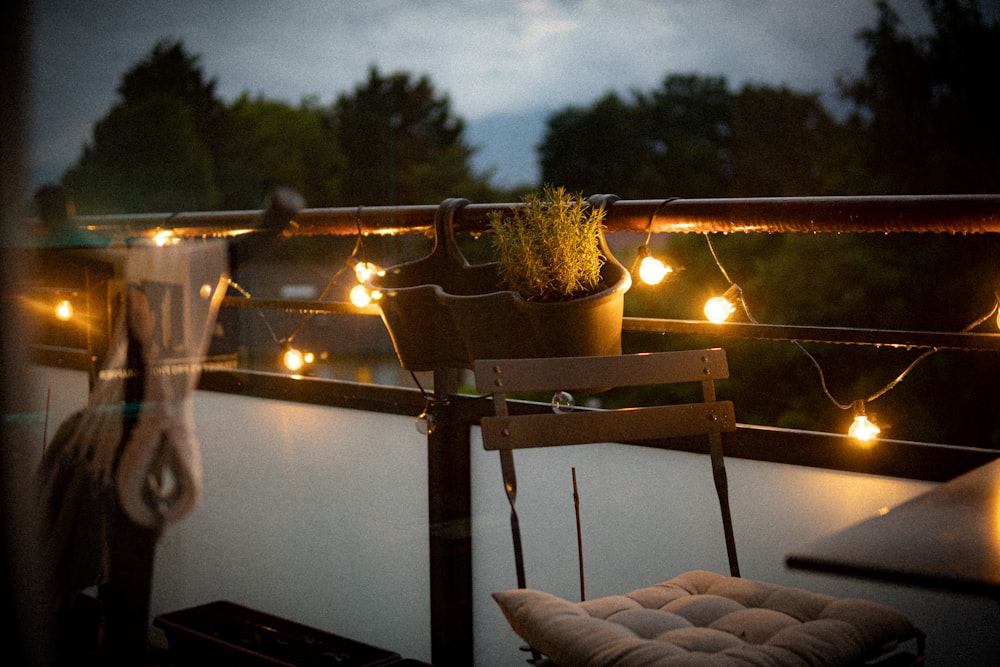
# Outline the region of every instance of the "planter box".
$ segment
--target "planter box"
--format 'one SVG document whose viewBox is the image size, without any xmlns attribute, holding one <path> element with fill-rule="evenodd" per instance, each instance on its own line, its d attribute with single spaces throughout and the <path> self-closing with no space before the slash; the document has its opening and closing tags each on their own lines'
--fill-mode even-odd
<svg viewBox="0 0 1000 667">
<path fill-rule="evenodd" d="M 397 653 L 369 645 L 226 601 L 218 601 L 157 616 L 153 624 L 165 631 L 173 664 L 179 667 L 186 665 L 295 666 L 320 666 L 357 667 L 385 665 L 400 660 Z"/>
<path fill-rule="evenodd" d="M 469 265 L 454 241 L 453 218 L 468 201 L 450 198 L 441 204 L 435 222 L 435 245 L 428 257 L 391 268 L 369 282 L 369 287 L 380 292 L 379 307 L 401 365 L 412 371 L 427 371 L 442 367 L 469 368 L 477 358 L 543 358 L 557 356 L 592 356 L 620 354 L 624 295 L 632 283 L 628 271 L 612 256 L 602 233 L 599 237 L 600 247 L 606 259 L 601 271 L 603 290 L 589 296 L 562 302 L 539 303 L 526 300 L 514 292 L 499 290 L 497 263 Z"/>
</svg>

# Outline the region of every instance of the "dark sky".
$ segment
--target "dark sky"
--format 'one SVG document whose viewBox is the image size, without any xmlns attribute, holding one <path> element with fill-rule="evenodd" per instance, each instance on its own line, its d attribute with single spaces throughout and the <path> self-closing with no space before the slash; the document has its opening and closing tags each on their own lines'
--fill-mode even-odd
<svg viewBox="0 0 1000 667">
<path fill-rule="evenodd" d="M 496 182 L 508 185 L 538 177 L 533 148 L 541 138 L 546 113 L 572 104 L 588 105 L 609 91 L 649 90 L 658 87 L 667 73 L 688 72 L 725 76 L 734 90 L 746 82 L 786 85 L 803 92 L 823 92 L 830 107 L 835 103 L 835 75 L 861 72 L 864 52 L 855 38 L 856 31 L 875 22 L 874 0 L 522 0 L 518 1 L 298 0 L 36 0 L 33 6 L 35 26 L 33 139 L 29 174 L 33 185 L 57 178 L 77 158 L 94 122 L 110 110 L 121 74 L 145 56 L 160 38 L 181 39 L 190 53 L 197 54 L 207 75 L 217 79 L 219 94 L 229 101 L 245 91 L 295 103 L 310 95 L 325 105 L 363 80 L 372 64 L 385 73 L 400 70 L 429 75 L 437 90 L 451 97 L 453 112 L 468 121 L 470 143 L 480 148 L 476 163 L 479 168 L 496 167 Z M 918 1 L 894 0 L 908 30 L 923 32 L 929 27 Z"/>
</svg>

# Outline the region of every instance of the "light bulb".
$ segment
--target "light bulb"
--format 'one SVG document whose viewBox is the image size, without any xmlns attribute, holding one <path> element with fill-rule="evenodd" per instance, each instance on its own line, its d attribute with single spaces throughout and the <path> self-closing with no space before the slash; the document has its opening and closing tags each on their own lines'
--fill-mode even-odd
<svg viewBox="0 0 1000 667">
<path fill-rule="evenodd" d="M 854 410 L 854 418 L 848 430 L 848 435 L 853 438 L 861 442 L 866 443 L 875 439 L 880 431 L 879 427 L 869 420 L 866 415 L 865 407 L 863 399 L 854 402 L 853 406 Z"/>
<path fill-rule="evenodd" d="M 357 284 L 351 290 L 349 296 L 351 303 L 358 308 L 362 308 L 370 304 L 372 300 L 372 294 L 364 284 Z"/>
<path fill-rule="evenodd" d="M 359 283 L 363 284 L 373 277 L 380 274 L 381 272 L 378 266 L 370 262 L 357 262 L 354 266 L 355 275 Z"/>
<path fill-rule="evenodd" d="M 155 245 L 159 247 L 162 247 L 168 244 L 176 242 L 173 232 L 170 230 L 159 230 L 154 235 L 152 240 Z"/>
<path fill-rule="evenodd" d="M 72 304 L 69 300 L 65 300 L 65 299 L 56 304 L 55 311 L 55 317 L 61 321 L 68 321 L 73 317 L 74 311 Z"/>
<path fill-rule="evenodd" d="M 206 283 L 201 286 L 199 292 L 201 298 L 206 299 L 212 296 L 213 288 L 211 284 Z"/>
<path fill-rule="evenodd" d="M 864 415 L 859 415 L 854 417 L 853 421 L 848 432 L 849 436 L 863 442 L 868 442 L 876 438 L 880 431 L 879 427 L 874 424 Z"/>
<path fill-rule="evenodd" d="M 289 370 L 295 372 L 300 370 L 306 365 L 306 356 L 299 350 L 291 347 L 287 347 L 283 355 L 282 360 L 285 367 Z"/>
<path fill-rule="evenodd" d="M 717 324 L 725 322 L 736 310 L 735 302 L 739 298 L 739 288 L 735 285 L 731 285 L 723 295 L 710 298 L 705 304 L 704 309 L 704 313 L 707 319 L 712 322 Z"/>
<path fill-rule="evenodd" d="M 650 255 L 646 255 L 641 261 L 639 267 L 639 276 L 642 281 L 649 285 L 655 285 L 660 283 L 668 274 L 672 273 L 673 269 L 658 259 Z"/>
</svg>

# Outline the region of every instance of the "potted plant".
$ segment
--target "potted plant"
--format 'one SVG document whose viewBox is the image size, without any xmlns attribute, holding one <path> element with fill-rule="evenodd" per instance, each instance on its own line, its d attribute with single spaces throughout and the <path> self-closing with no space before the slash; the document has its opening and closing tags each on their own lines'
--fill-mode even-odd
<svg viewBox="0 0 1000 667">
<path fill-rule="evenodd" d="M 451 198 L 440 205 L 435 222 L 435 246 L 426 258 L 390 268 L 368 284 L 381 295 L 378 304 L 402 366 L 415 371 L 447 367 L 469 367 L 475 359 L 620 354 L 624 294 L 632 283 L 628 273 L 609 251 L 602 230 L 607 206 L 617 198 L 607 194 L 586 199 L 549 186 L 541 192 L 529 194 L 513 212 L 493 211 L 489 216 L 497 262 L 470 266 L 454 241 L 454 220 L 468 200 Z"/>
</svg>

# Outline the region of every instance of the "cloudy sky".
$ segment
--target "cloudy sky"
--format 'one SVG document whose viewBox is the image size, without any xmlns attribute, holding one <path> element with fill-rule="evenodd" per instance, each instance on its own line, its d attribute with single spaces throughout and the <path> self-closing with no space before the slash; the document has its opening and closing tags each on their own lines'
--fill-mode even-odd
<svg viewBox="0 0 1000 667">
<path fill-rule="evenodd" d="M 649 90 L 658 87 L 667 73 L 688 72 L 725 76 L 733 90 L 747 82 L 787 85 L 802 92 L 821 92 L 831 107 L 835 102 L 835 76 L 862 72 L 865 52 L 854 37 L 859 29 L 875 22 L 874 0 L 363 0 L 36 0 L 34 7 L 34 120 L 30 175 L 34 184 L 55 179 L 77 158 L 94 122 L 110 110 L 121 74 L 144 57 L 160 38 L 181 39 L 190 53 L 197 54 L 207 76 L 218 79 L 217 92 L 228 101 L 245 92 L 296 103 L 309 95 L 326 105 L 361 82 L 372 64 L 385 73 L 401 70 L 428 75 L 437 90 L 451 98 L 453 112 L 468 122 L 467 141 L 478 148 L 477 168 L 495 168 L 495 183 L 509 185 L 538 178 L 534 146 L 541 140 L 546 112 L 570 105 L 588 105 L 609 91 Z M 925 32 L 929 25 L 917 0 L 892 0 L 909 32 Z"/>
</svg>

